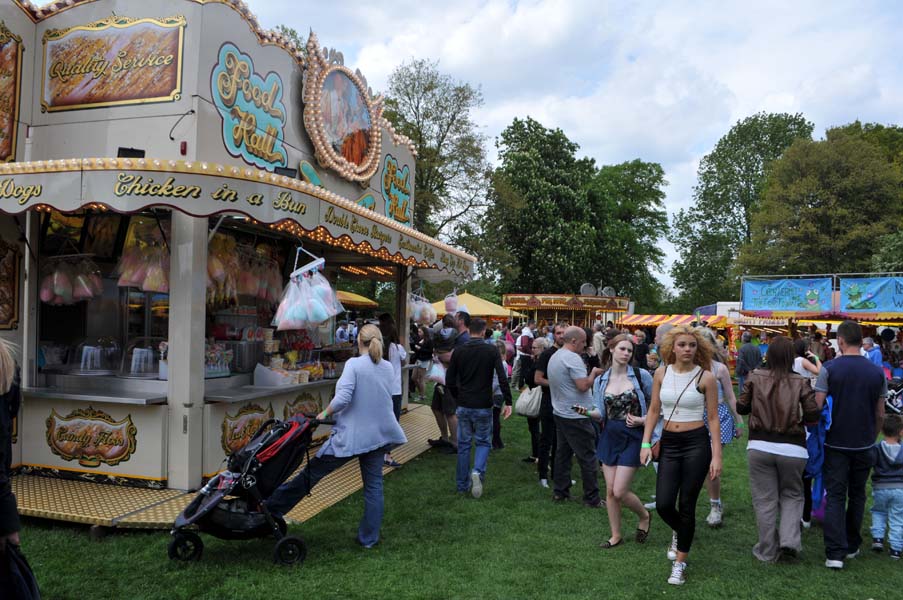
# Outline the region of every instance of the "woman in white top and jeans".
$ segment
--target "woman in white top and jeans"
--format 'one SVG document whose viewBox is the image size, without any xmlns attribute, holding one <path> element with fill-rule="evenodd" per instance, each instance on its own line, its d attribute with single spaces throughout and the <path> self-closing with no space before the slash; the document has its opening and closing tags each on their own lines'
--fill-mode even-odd
<svg viewBox="0 0 903 600">
<path fill-rule="evenodd" d="M 392 366 L 394 375 L 391 388 L 393 412 L 397 421 L 400 421 L 402 398 L 402 379 L 401 364 L 407 357 L 407 352 L 399 342 L 394 320 L 381 318 L 379 328 L 384 341 L 383 359 L 388 361 Z M 394 460 L 390 453 L 386 453 L 383 461 L 386 466 L 397 468 L 403 466 Z"/>
<path fill-rule="evenodd" d="M 667 556 L 674 561 L 668 583 L 681 586 L 686 580 L 686 562 L 695 531 L 695 511 L 698 497 L 707 475 L 713 480 L 721 475 L 722 463 L 717 384 L 710 370 L 714 349 L 698 330 L 688 326 L 678 326 L 668 332 L 661 344 L 660 352 L 663 364 L 655 373 L 651 401 L 646 419 L 640 458 L 642 464 L 648 464 L 652 457 L 651 440 L 656 423 L 661 415 L 666 419 L 661 439 L 656 489 L 656 511 L 674 532 Z M 703 417 L 703 411 L 707 411 L 708 432 Z"/>
</svg>

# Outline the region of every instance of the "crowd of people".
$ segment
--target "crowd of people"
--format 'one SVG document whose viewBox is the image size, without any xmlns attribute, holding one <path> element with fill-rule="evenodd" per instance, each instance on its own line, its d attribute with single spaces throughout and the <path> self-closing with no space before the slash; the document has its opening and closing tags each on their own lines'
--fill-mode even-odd
<svg viewBox="0 0 903 600">
<path fill-rule="evenodd" d="M 683 585 L 696 528 L 696 505 L 704 486 L 708 493 L 710 528 L 722 526 L 722 448 L 742 436 L 748 418 L 748 473 L 758 535 L 752 554 L 763 562 L 795 561 L 802 550 L 801 529 L 810 527 L 815 487 L 815 510 L 823 509 L 826 567 L 837 570 L 859 554 L 868 476 L 873 479 L 872 550 L 883 551 L 887 540 L 891 558 L 899 558 L 903 547 L 903 452 L 900 445 L 903 417 L 884 413 L 887 379 L 874 354 L 881 352 L 855 321 L 843 322 L 836 332 L 836 350 L 819 334 L 791 337 L 773 334 L 755 341 L 751 332 L 743 332 L 736 365 L 739 398 L 735 391 L 725 339 L 702 324 L 659 327 L 648 344 L 644 331 L 617 330 L 611 323 L 586 329 L 562 322 L 540 329 L 531 321 L 511 331 L 458 311 L 433 327 L 420 327 L 413 341 L 416 388 L 422 398 L 427 380 L 436 381 L 431 404 L 441 435 L 428 443 L 458 457 L 455 478 L 457 492 L 479 498 L 485 493 L 487 468 L 492 448 L 501 448 L 500 422 L 511 413 L 512 389 L 542 391 L 538 411 L 527 416 L 531 453 L 524 461 L 535 465 L 539 485 L 550 490 L 554 503 L 577 499 L 587 508 L 606 508 L 610 532 L 599 548 L 608 551 L 624 544 L 623 508 L 636 515 L 635 543 L 646 543 L 655 513 L 673 533 L 666 555 L 672 563 L 667 583 Z M 644 503 L 631 487 L 636 471 L 646 465 L 657 469 L 654 502 Z M 573 495 L 572 465 L 577 461 L 581 495 Z M 606 488 L 600 492 L 600 471 Z"/>
<path fill-rule="evenodd" d="M 724 346 L 716 334 L 703 326 L 659 326 L 650 345 L 642 332 L 621 331 L 601 324 L 590 330 L 560 322 L 538 332 L 532 321 L 512 333 L 460 310 L 432 327 L 419 327 L 411 341 L 415 388 L 422 399 L 426 380 L 436 381 L 431 406 L 441 435 L 428 443 L 456 456 L 454 480 L 458 494 L 480 498 L 485 493 L 491 450 L 502 448 L 501 423 L 512 415 L 513 389 L 541 389 L 538 410 L 527 418 L 532 453 L 523 460 L 536 466 L 539 485 L 551 489 L 552 502 L 567 502 L 573 499 L 572 463 L 579 465 L 583 506 L 607 511 L 610 535 L 599 544 L 606 553 L 624 544 L 623 508 L 637 515 L 634 543 L 645 544 L 653 524 L 653 510 L 673 534 L 666 554 L 671 563 L 668 584 L 683 585 L 695 533 L 697 500 L 705 485 L 711 502 L 707 523 L 715 528 L 724 522 L 721 498 L 722 448 L 740 436 L 748 415 L 748 470 L 758 537 L 751 554 L 763 562 L 794 561 L 802 550 L 801 529 L 810 525 L 814 499 L 824 509 L 825 566 L 837 571 L 860 554 L 867 480 L 873 478 L 871 549 L 899 559 L 903 550 L 903 418 L 892 410 L 885 416 L 888 377 L 858 323 L 845 320 L 836 331 L 837 352 L 816 335 L 795 339 L 773 334 L 756 347 L 744 332 L 735 374 L 741 386 L 736 398 Z M 403 362 L 407 356 L 391 317 L 383 314 L 378 323 L 356 326 L 353 338 L 360 355 L 347 361 L 332 400 L 317 417 L 336 420 L 331 436 L 299 474 L 279 487 L 265 502 L 272 513 L 282 517 L 326 475 L 352 459 L 358 460 L 364 485 L 364 511 L 356 539 L 367 549 L 379 543 L 383 511 L 383 466 L 398 466 L 390 451 L 407 440 L 400 422 Z M 0 543 L 4 550 L 18 549 L 18 521 L 9 482 L 9 418 L 17 408 L 16 366 L 6 345 L 0 342 Z M 657 470 L 654 502 L 645 504 L 631 488 L 637 469 L 651 465 Z M 606 491 L 600 492 L 600 470 Z"/>
</svg>

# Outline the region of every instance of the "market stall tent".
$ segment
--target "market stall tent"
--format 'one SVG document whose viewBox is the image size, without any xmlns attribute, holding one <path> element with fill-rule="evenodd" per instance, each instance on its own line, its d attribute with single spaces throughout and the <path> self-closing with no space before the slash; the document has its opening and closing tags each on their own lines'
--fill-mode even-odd
<svg viewBox="0 0 903 600">
<path fill-rule="evenodd" d="M 466 292 L 457 295 L 459 307 L 466 307 L 471 316 L 495 319 L 507 318 L 511 317 L 518 318 L 525 318 L 525 315 L 478 297 Z M 445 304 L 444 300 L 432 303 L 432 305 L 438 315 L 442 315 L 446 314 Z"/>
<path fill-rule="evenodd" d="M 370 299 L 363 296 L 346 291 L 341 291 L 337 291 L 337 297 L 344 307 L 361 308 L 378 308 L 378 303 Z"/>
<path fill-rule="evenodd" d="M 665 322 L 670 317 L 667 314 L 661 315 L 631 314 L 633 315 L 626 315 L 618 322 L 619 326 L 653 327 Z"/>
</svg>

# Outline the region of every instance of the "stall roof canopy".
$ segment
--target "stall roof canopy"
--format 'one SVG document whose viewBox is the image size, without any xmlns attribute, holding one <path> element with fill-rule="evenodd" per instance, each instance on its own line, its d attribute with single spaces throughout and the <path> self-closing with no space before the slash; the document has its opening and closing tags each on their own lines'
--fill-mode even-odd
<svg viewBox="0 0 903 600">
<path fill-rule="evenodd" d="M 378 308 L 378 303 L 368 298 L 351 292 L 339 290 L 336 295 L 338 299 L 344 307 L 367 308 Z"/>
<path fill-rule="evenodd" d="M 564 310 L 610 312 L 627 312 L 630 299 L 621 297 L 587 296 L 568 294 L 504 294 L 502 303 L 503 307 L 520 310 L 546 310 L 551 309 Z"/>
<path fill-rule="evenodd" d="M 466 307 L 469 314 L 475 317 L 484 317 L 505 318 L 509 317 L 524 318 L 525 315 L 478 297 L 466 292 L 457 295 L 459 308 Z M 444 300 L 432 303 L 433 307 L 440 316 L 446 313 Z"/>
<path fill-rule="evenodd" d="M 475 258 L 325 189 L 300 180 L 252 168 L 198 162 L 143 158 L 87 158 L 0 164 L 0 211 L 15 214 L 34 208 L 73 212 L 86 207 L 99 210 L 108 209 L 122 213 L 134 213 L 153 206 L 164 206 L 197 217 L 205 217 L 224 213 L 242 215 L 256 222 L 270 225 L 274 229 L 309 238 L 347 250 L 408 266 L 441 270 L 462 278 L 472 275 Z"/>
</svg>

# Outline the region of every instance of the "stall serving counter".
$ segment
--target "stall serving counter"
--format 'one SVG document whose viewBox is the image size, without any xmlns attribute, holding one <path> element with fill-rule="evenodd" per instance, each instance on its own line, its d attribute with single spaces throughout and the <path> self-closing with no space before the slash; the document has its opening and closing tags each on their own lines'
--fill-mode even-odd
<svg viewBox="0 0 903 600">
<path fill-rule="evenodd" d="M 472 273 L 474 258 L 412 229 L 414 147 L 382 117 L 382 99 L 371 92 L 362 74 L 345 66 L 341 53 L 323 48 L 311 33 L 305 52 L 278 34 L 261 30 L 243 2 L 228 0 L 75 0 L 42 8 L 12 0 L 0 0 L 0 73 L 15 83 L 15 92 L 0 98 L 0 326 L 22 350 L 23 406 L 15 424 L 13 466 L 25 473 L 138 486 L 194 489 L 223 467 L 223 458 L 246 442 L 264 420 L 320 411 L 332 396 L 341 363 L 324 357 L 352 351 L 333 344 L 336 315 L 325 315 L 310 300 L 307 338 L 272 326 L 283 288 L 310 274 L 296 275 L 297 256 L 319 256 L 318 270 L 332 288 L 342 276 L 381 280 L 397 288 L 393 315 L 403 345 L 408 337 L 407 297 L 414 268 L 459 281 Z M 284 370 L 295 383 L 277 386 L 254 385 L 257 364 Z M 99 59 L 116 49 L 109 65 Z"/>
</svg>

